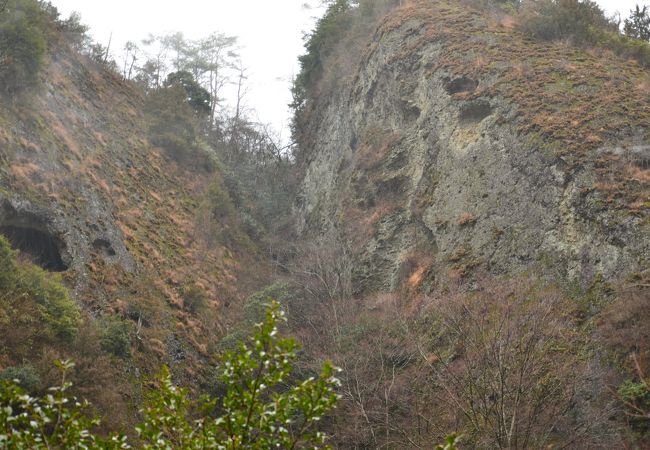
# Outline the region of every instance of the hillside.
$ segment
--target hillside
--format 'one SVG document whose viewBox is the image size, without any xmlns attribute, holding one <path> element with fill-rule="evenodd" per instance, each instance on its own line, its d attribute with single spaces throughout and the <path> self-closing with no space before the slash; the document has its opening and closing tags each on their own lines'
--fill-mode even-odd
<svg viewBox="0 0 650 450">
<path fill-rule="evenodd" d="M 67 345 L 39 340 L 38 322 L 19 332 L 9 323 L 2 323 L 2 333 L 8 337 L 15 333 L 36 341 L 31 348 L 0 347 L 0 368 L 34 363 L 42 375 L 48 372 L 53 358 L 65 356 L 78 361 L 75 381 L 101 397 L 98 406 L 116 422 L 137 410 L 141 379 L 156 372 L 164 362 L 184 384 L 202 385 L 218 340 L 226 333 L 234 315 L 227 307 L 240 301 L 267 279 L 268 268 L 255 246 L 239 228 L 238 216 L 218 216 L 212 202 L 229 201 L 220 174 L 216 166 L 179 162 L 149 142 L 142 94 L 110 71 L 68 47 L 64 41 L 52 41 L 49 48 L 40 84 L 11 102 L 0 103 L 0 231 L 31 261 L 51 272 L 60 272 L 76 303 L 81 307 L 88 336 L 77 337 L 83 341 Z M 97 332 L 104 335 L 114 319 L 119 324 L 111 329 L 123 331 L 127 346 L 119 356 L 98 348 Z M 108 404 L 102 399 L 110 383 L 116 388 Z M 12 317 L 9 310 L 3 310 L 3 317 Z"/>
</svg>

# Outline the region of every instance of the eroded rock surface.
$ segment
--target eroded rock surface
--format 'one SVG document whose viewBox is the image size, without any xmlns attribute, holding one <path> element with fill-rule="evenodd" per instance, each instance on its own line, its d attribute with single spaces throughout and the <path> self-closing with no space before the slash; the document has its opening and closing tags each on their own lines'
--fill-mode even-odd
<svg viewBox="0 0 650 450">
<path fill-rule="evenodd" d="M 311 122 L 302 142 L 308 154 L 299 213 L 299 232 L 307 234 L 335 228 L 348 233 L 358 263 L 355 275 L 362 289 L 395 289 L 401 281 L 403 262 L 419 254 L 422 260 L 432 261 L 430 279 L 440 270 L 462 276 L 479 267 L 495 273 L 515 272 L 538 262 L 554 267 L 561 275 L 587 282 L 599 274 L 611 279 L 648 266 L 650 259 L 648 179 L 628 177 L 623 161 L 633 158 L 639 171 L 643 169 L 648 130 L 642 127 L 617 128 L 582 142 L 559 138 L 564 129 L 530 131 L 522 101 L 499 93 L 497 86 L 514 68 L 478 69 L 467 55 L 460 55 L 457 66 L 450 65 L 449 46 L 460 45 L 455 36 L 436 31 L 444 25 L 417 11 L 404 21 L 388 18 L 379 28 L 352 80 L 338 83 L 331 95 L 323 96 L 310 105 Z M 605 173 L 634 182 L 635 203 L 626 199 L 625 193 L 613 197 L 603 190 Z M 463 35 L 466 40 L 490 40 L 488 25 L 478 24 L 476 34 Z M 607 145 L 619 156 L 605 163 L 601 157 Z M 566 112 L 563 127 L 575 127 L 575 112 Z M 577 58 L 575 51 L 553 50 L 567 53 L 566 58 Z M 527 42 L 532 51 L 542 50 Z"/>
</svg>

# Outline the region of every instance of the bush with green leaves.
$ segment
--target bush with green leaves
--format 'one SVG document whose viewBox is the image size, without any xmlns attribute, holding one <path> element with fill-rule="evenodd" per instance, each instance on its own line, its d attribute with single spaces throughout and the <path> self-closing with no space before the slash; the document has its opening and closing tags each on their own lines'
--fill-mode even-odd
<svg viewBox="0 0 650 450">
<path fill-rule="evenodd" d="M 650 43 L 624 35 L 618 32 L 605 29 L 595 29 L 591 31 L 595 43 L 603 47 L 610 49 L 618 55 L 627 58 L 632 58 L 639 62 L 643 67 L 650 68 Z"/>
<path fill-rule="evenodd" d="M 325 363 L 319 376 L 297 382 L 293 377 L 293 364 L 296 359 L 297 344 L 291 339 L 280 336 L 278 328 L 285 315 L 275 303 L 267 310 L 265 320 L 256 326 L 256 332 L 235 351 L 226 353 L 220 361 L 218 381 L 225 392 L 221 397 L 204 397 L 193 401 L 186 390 L 175 385 L 168 370 L 164 367 L 156 388 L 150 395 L 143 411 L 144 422 L 135 428 L 139 439 L 131 444 L 124 435 L 114 434 L 105 439 L 95 432 L 101 421 L 88 418 L 88 405 L 68 397 L 67 392 L 72 385 L 66 380 L 66 372 L 74 366 L 69 362 L 56 363 L 62 372 L 62 383 L 51 389 L 49 394 L 40 398 L 31 397 L 15 383 L 3 382 L 0 386 L 0 448 L 35 449 L 110 449 L 140 448 L 153 450 L 172 449 L 308 449 L 328 448 L 325 435 L 318 427 L 319 422 L 331 411 L 337 400 L 336 389 L 338 385 L 335 368 L 329 363 Z"/>
<path fill-rule="evenodd" d="M 49 393 L 41 398 L 32 398 L 20 387 L 13 383 L 3 382 L 0 386 L 0 448 L 13 449 L 29 449 L 33 450 L 50 449 L 113 449 L 128 448 L 123 437 L 113 436 L 106 440 L 90 432 L 92 428 L 98 425 L 100 421 L 89 419 L 86 414 L 89 404 L 81 403 L 72 398 L 68 398 L 67 393 L 71 386 L 65 375 L 74 365 L 69 362 L 56 362 L 57 367 L 61 370 L 62 378 L 60 385 L 49 389 Z"/>
<path fill-rule="evenodd" d="M 521 9 L 519 18 L 520 26 L 524 32 L 533 37 L 546 40 L 569 39 L 577 43 L 589 43 L 593 41 L 592 32 L 596 29 L 616 31 L 618 27 L 608 19 L 603 11 L 595 1 L 589 0 L 537 0 L 529 2 L 525 2 Z"/>
<path fill-rule="evenodd" d="M 203 311 L 208 305 L 208 299 L 205 291 L 196 285 L 192 285 L 183 287 L 182 292 L 183 304 L 186 310 L 192 314 L 196 315 Z"/>
<path fill-rule="evenodd" d="M 247 324 L 255 323 L 263 319 L 267 306 L 270 301 L 274 300 L 285 306 L 290 300 L 292 295 L 291 291 L 291 287 L 288 283 L 282 282 L 276 282 L 250 295 L 244 303 L 244 319 Z"/>
<path fill-rule="evenodd" d="M 101 348 L 105 351 L 120 357 L 128 357 L 131 353 L 131 328 L 128 322 L 123 320 L 118 317 L 113 317 L 106 320 L 104 324 L 100 340 Z"/>
<path fill-rule="evenodd" d="M 0 372 L 0 380 L 12 381 L 16 380 L 19 386 L 29 392 L 33 392 L 41 386 L 41 380 L 39 375 L 35 368 L 32 365 L 26 364 L 24 365 L 8 367 L 1 371 Z"/>
<path fill-rule="evenodd" d="M 0 14 L 0 84 L 3 94 L 11 94 L 34 85 L 38 82 L 39 74 L 44 62 L 46 47 L 46 19 L 43 11 L 36 0 L 8 0 Z"/>
<path fill-rule="evenodd" d="M 645 379 L 641 378 L 640 381 L 628 380 L 624 381 L 618 388 L 618 397 L 624 405 L 626 414 L 633 429 L 638 432 L 646 435 L 650 438 L 650 379 Z"/>
<path fill-rule="evenodd" d="M 17 325 L 29 316 L 45 325 L 41 330 L 40 335 L 46 339 L 60 339 L 66 341 L 70 341 L 76 336 L 81 320 L 79 308 L 61 282 L 60 277 L 48 273 L 39 267 L 29 263 L 17 261 L 17 252 L 13 250 L 5 237 L 0 236 L 0 332 L 5 327 L 10 328 Z"/>
</svg>

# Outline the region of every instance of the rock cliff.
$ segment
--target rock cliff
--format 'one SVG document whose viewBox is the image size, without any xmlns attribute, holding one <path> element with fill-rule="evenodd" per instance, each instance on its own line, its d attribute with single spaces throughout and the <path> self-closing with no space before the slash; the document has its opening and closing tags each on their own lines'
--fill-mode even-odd
<svg viewBox="0 0 650 450">
<path fill-rule="evenodd" d="M 337 64 L 349 50 L 344 42 L 330 57 L 330 67 L 338 67 L 338 72 L 322 77 L 319 94 L 309 101 L 300 115 L 304 178 L 298 210 L 300 232 L 307 236 L 335 228 L 349 237 L 356 263 L 355 276 L 359 290 L 396 289 L 405 277 L 418 273 L 417 283 L 431 283 L 441 272 L 460 278 L 477 269 L 498 273 L 513 273 L 535 264 L 550 266 L 566 277 L 588 283 L 599 275 L 612 279 L 648 266 L 650 259 L 650 83 L 647 71 L 632 62 L 599 52 L 581 50 L 566 44 L 529 41 L 506 21 L 449 2 L 408 2 L 385 17 L 370 36 L 360 58 L 347 65 Z"/>
</svg>

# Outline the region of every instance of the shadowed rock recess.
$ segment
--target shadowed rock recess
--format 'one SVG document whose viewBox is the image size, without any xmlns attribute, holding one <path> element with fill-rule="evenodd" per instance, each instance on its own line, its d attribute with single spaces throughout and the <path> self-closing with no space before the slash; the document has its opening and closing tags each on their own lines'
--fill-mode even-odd
<svg viewBox="0 0 650 450">
<path fill-rule="evenodd" d="M 68 266 L 63 261 L 60 250 L 61 244 L 60 240 L 45 231 L 34 228 L 14 226 L 0 226 L 0 233 L 7 237 L 12 246 L 31 257 L 34 263 L 49 271 L 60 272 L 67 270 Z"/>
<path fill-rule="evenodd" d="M 66 249 L 66 244 L 46 213 L 27 206 L 24 202 L 16 205 L 5 199 L 0 210 L 0 234 L 4 235 L 14 248 L 18 250 L 35 264 L 48 271 L 55 272 L 63 272 L 69 268 L 70 256 Z"/>
</svg>

